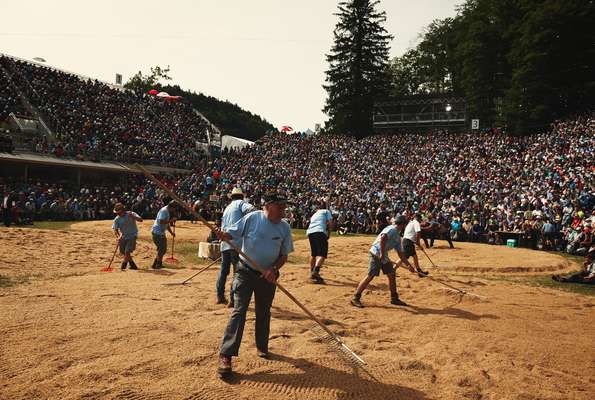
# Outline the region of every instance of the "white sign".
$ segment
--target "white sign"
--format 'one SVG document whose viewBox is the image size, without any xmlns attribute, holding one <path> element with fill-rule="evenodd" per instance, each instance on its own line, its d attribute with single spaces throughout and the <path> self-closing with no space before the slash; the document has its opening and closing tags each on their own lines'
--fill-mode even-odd
<svg viewBox="0 0 595 400">
<path fill-rule="evenodd" d="M 478 130 L 479 128 L 479 119 L 472 119 L 471 129 L 474 130 Z"/>
<path fill-rule="evenodd" d="M 122 75 L 117 73 L 116 72 L 116 76 L 115 80 L 117 85 L 122 85 Z"/>
</svg>

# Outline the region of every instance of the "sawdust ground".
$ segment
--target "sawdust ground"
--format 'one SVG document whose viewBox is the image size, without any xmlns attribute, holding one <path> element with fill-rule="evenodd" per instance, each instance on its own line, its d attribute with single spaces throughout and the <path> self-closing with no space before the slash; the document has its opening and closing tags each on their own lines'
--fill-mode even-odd
<svg viewBox="0 0 595 400">
<path fill-rule="evenodd" d="M 428 260 L 420 253 L 422 265 L 449 284 L 486 297 L 461 296 L 434 282 L 399 271 L 398 285 L 401 296 L 411 307 L 391 307 L 384 277 L 377 278 L 362 299 L 367 308 L 355 310 L 348 302 L 356 285 L 366 272 L 366 252 L 372 239 L 368 237 L 332 237 L 328 267 L 323 270 L 327 285 L 307 284 L 308 241 L 299 241 L 282 274 L 282 283 L 363 358 L 378 382 L 346 365 L 313 334 L 310 321 L 280 292 L 275 300 L 271 330 L 271 360 L 257 358 L 253 344 L 254 316 L 250 310 L 239 358 L 233 360 L 236 376 L 226 383 L 215 376 L 218 345 L 228 317 L 229 309 L 214 304 L 214 285 L 218 268 L 209 269 L 187 286 L 164 286 L 160 283 L 184 280 L 200 266 L 183 259 L 178 266 L 155 272 L 147 269 L 155 252 L 149 236 L 150 222 L 143 222 L 136 257 L 141 271 L 100 272 L 111 256 L 114 244 L 108 221 L 77 224 L 64 231 L 0 228 L 0 275 L 20 284 L 0 288 L 0 399 L 278 399 L 585 399 L 595 393 L 594 299 L 583 295 L 486 279 L 491 274 L 533 274 L 567 271 L 578 267 L 557 254 L 465 243 L 450 251 L 443 241 L 427 252 L 440 269 L 431 269 Z M 196 243 L 207 236 L 207 231 L 198 225 L 179 223 L 178 241 Z"/>
</svg>

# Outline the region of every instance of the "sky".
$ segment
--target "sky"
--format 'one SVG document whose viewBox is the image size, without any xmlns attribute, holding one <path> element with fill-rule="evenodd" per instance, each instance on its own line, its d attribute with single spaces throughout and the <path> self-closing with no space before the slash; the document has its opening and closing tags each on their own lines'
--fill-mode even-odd
<svg viewBox="0 0 595 400">
<path fill-rule="evenodd" d="M 326 97 L 323 85 L 327 66 L 325 56 L 332 46 L 332 33 L 336 23 L 337 1 L 322 0 L 104 0 L 93 2 L 85 0 L 31 0 L 13 1 L 1 0 L 0 52 L 30 60 L 41 56 L 49 65 L 113 83 L 117 72 L 122 74 L 125 81 L 139 70 L 147 73 L 152 66 L 170 66 L 172 82 L 185 89 L 227 100 L 263 117 L 277 127 L 288 125 L 297 130 L 313 129 L 316 123 L 324 124 L 326 117 L 322 111 Z M 380 8 L 387 12 L 386 30 L 395 37 L 391 44 L 391 57 L 398 56 L 415 45 L 423 28 L 433 20 L 455 16 L 455 6 L 463 0 L 381 0 Z"/>
</svg>

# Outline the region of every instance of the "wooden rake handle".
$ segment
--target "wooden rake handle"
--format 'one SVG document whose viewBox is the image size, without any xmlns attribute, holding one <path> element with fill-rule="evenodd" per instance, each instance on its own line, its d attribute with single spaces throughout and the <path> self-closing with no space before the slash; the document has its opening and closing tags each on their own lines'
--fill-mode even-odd
<svg viewBox="0 0 595 400">
<path fill-rule="evenodd" d="M 119 242 L 117 242 L 115 248 L 114 252 L 110 261 L 108 268 L 111 268 L 111 266 L 114 260 L 119 247 Z"/>
<path fill-rule="evenodd" d="M 208 269 L 213 265 L 219 261 L 221 257 L 219 257 L 197 272 L 182 282 L 180 283 L 184 284 L 191 280 L 195 277 Z"/>
<path fill-rule="evenodd" d="M 428 259 L 432 265 L 433 267 L 438 268 L 438 267 L 432 260 L 424 249 L 422 245 L 419 246 L 420 249 Z"/>
<path fill-rule="evenodd" d="M 151 180 L 167 193 L 167 194 L 212 231 L 216 231 L 216 227 L 203 218 L 201 215 L 194 211 L 194 209 L 178 196 L 174 192 L 161 182 L 144 167 L 135 163 L 135 167 L 139 169 L 145 176 Z M 340 338 L 327 328 L 325 324 L 320 320 L 311 312 L 285 288 L 281 284 L 276 282 L 276 286 L 288 297 L 312 320 L 317 324 L 329 335 L 342 344 L 343 342 Z M 238 247 L 230 241 L 225 240 L 238 254 L 243 256 L 258 272 L 263 273 L 265 269 L 248 256 Z"/>
</svg>

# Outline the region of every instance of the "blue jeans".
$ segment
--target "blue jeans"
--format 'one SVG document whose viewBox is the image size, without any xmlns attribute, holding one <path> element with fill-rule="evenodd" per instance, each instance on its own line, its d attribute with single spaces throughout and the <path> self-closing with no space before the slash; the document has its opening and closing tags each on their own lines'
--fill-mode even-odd
<svg viewBox="0 0 595 400">
<path fill-rule="evenodd" d="M 218 274 L 216 285 L 217 298 L 225 298 L 225 285 L 227 277 L 230 271 L 230 266 L 233 265 L 233 269 L 234 273 L 235 273 L 239 259 L 238 254 L 235 250 L 231 249 L 221 252 L 221 265 L 220 270 Z M 230 298 L 233 299 L 233 285 L 230 290 Z"/>
<path fill-rule="evenodd" d="M 246 320 L 246 315 L 253 293 L 254 295 L 255 331 L 256 346 L 258 350 L 267 352 L 269 340 L 271 312 L 270 312 L 276 289 L 276 285 L 270 283 L 262 278 L 260 274 L 247 269 L 241 264 L 234 275 L 233 286 L 235 289 L 234 308 L 231 313 L 230 318 L 222 339 L 220 349 L 220 354 L 230 356 L 236 356 L 238 355 Z"/>
</svg>

